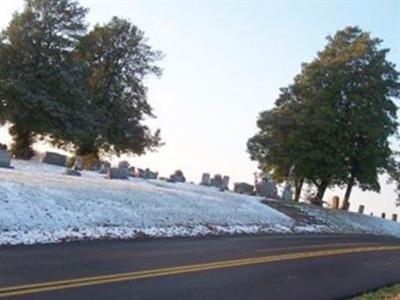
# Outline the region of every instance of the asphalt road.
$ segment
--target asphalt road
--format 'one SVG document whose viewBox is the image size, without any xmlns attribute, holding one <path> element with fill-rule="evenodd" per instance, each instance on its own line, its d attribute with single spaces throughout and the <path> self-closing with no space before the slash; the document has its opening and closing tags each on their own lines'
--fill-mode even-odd
<svg viewBox="0 0 400 300">
<path fill-rule="evenodd" d="M 323 236 L 299 235 L 297 236 L 258 236 L 188 239 L 160 239 L 133 241 L 106 241 L 28 246 L 6 247 L 0 248 L 0 299 L 96 299 L 118 300 L 123 299 L 219 299 L 344 299 L 367 290 L 372 290 L 385 285 L 400 282 L 400 243 L 399 239 L 355 236 Z"/>
</svg>

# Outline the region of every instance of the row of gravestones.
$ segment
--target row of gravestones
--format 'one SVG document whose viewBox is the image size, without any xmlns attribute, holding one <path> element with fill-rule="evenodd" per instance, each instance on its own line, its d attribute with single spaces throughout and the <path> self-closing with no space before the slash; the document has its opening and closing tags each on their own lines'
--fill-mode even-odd
<svg viewBox="0 0 400 300">
<path fill-rule="evenodd" d="M 250 184 L 244 182 L 236 183 L 234 185 L 234 192 L 242 194 L 252 195 L 256 195 L 267 198 L 274 199 L 278 199 L 278 192 L 276 183 L 267 179 L 268 178 L 264 178 L 254 186 Z M 282 200 L 289 201 L 293 199 L 293 193 L 290 185 L 286 185 L 283 190 L 281 198 Z"/>
<path fill-rule="evenodd" d="M 365 206 L 363 205 L 359 205 L 358 212 L 360 214 L 364 214 L 365 208 Z M 397 222 L 398 218 L 398 215 L 395 213 L 393 213 L 391 217 L 391 220 Z M 382 212 L 384 213 L 381 213 L 381 218 L 386 219 L 386 213 Z M 370 216 L 373 216 L 373 214 L 371 211 Z"/>
<path fill-rule="evenodd" d="M 159 174 L 158 172 L 154 172 L 147 168 L 145 169 L 137 168 L 130 166 L 129 162 L 125 161 L 121 161 L 118 165 L 118 167 L 111 167 L 110 163 L 106 161 L 101 161 L 96 165 L 91 167 L 92 170 L 97 171 L 102 174 L 106 174 L 108 179 L 128 179 L 128 177 L 136 177 L 146 179 L 157 179 Z M 67 156 L 52 152 L 46 152 L 42 160 L 45 163 L 63 166 L 67 165 Z M 81 175 L 79 171 L 83 170 L 84 166 L 84 162 L 83 158 L 79 156 L 75 158 L 74 165 L 70 168 L 66 170 L 65 174 L 70 175 L 80 176 Z M 161 178 L 171 182 L 185 182 L 186 179 L 182 171 L 177 170 L 168 178 Z"/>
<path fill-rule="evenodd" d="M 106 174 L 108 179 L 126 179 L 129 177 L 137 177 L 145 179 L 158 179 L 158 172 L 154 172 L 147 168 L 145 169 L 136 169 L 127 162 L 123 161 L 119 163 L 118 167 L 113 168 L 109 162 L 105 161 L 101 161 L 97 164 L 90 167 L 91 170 L 97 171 L 102 174 Z M 42 158 L 43 163 L 65 167 L 68 163 L 68 159 L 66 155 L 53 152 L 45 152 Z M 65 171 L 65 175 L 77 176 L 81 176 L 81 172 L 84 168 L 84 161 L 83 157 L 76 157 L 72 166 Z M 0 151 L 0 167 L 5 168 L 11 168 L 11 160 L 12 156 L 11 152 L 1 148 Z M 162 178 L 170 182 L 185 182 L 186 178 L 181 170 L 177 170 L 168 178 Z"/>
<path fill-rule="evenodd" d="M 229 182 L 230 179 L 229 176 L 221 176 L 220 174 L 216 174 L 211 178 L 210 174 L 208 173 L 203 173 L 200 185 L 217 187 L 218 188 L 223 191 L 226 190 L 228 190 Z"/>
</svg>

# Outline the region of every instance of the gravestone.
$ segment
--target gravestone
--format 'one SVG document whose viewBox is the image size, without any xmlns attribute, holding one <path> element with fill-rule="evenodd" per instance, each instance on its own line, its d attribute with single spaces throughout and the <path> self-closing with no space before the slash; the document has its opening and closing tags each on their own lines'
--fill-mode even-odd
<svg viewBox="0 0 400 300">
<path fill-rule="evenodd" d="M 128 179 L 127 173 L 125 168 L 110 168 L 108 172 L 107 177 L 109 179 Z"/>
<path fill-rule="evenodd" d="M 213 178 L 211 180 L 210 185 L 218 188 L 221 188 L 223 184 L 223 180 L 221 175 L 219 174 L 215 174 Z"/>
<path fill-rule="evenodd" d="M 203 173 L 202 178 L 200 185 L 202 185 L 209 186 L 210 184 L 210 174 L 208 173 Z"/>
<path fill-rule="evenodd" d="M 83 157 L 79 156 L 78 155 L 75 159 L 74 166 L 72 167 L 76 170 L 83 170 L 84 168 L 84 161 Z"/>
<path fill-rule="evenodd" d="M 363 205 L 359 205 L 358 212 L 359 214 L 363 214 L 365 209 L 365 206 Z"/>
<path fill-rule="evenodd" d="M 339 209 L 340 201 L 340 200 L 339 196 L 336 195 L 332 197 L 331 201 L 331 205 L 332 209 Z"/>
<path fill-rule="evenodd" d="M 243 194 L 252 195 L 254 191 L 254 186 L 244 182 L 239 182 L 241 183 L 234 183 L 234 192 L 241 194 Z"/>
<path fill-rule="evenodd" d="M 282 193 L 282 199 L 285 201 L 291 201 L 293 197 L 293 193 L 291 188 L 290 185 L 286 184 Z"/>
<path fill-rule="evenodd" d="M 129 166 L 129 176 L 134 177 L 136 177 L 136 171 L 135 167 L 131 166 L 130 168 Z"/>
<path fill-rule="evenodd" d="M 382 213 L 381 216 L 381 218 L 385 219 L 386 218 L 386 214 L 384 213 Z"/>
<path fill-rule="evenodd" d="M 11 152 L 3 149 L 1 149 L 0 152 L 0 167 L 5 168 L 11 168 Z"/>
<path fill-rule="evenodd" d="M 275 183 L 271 181 L 268 181 L 265 177 L 264 179 L 263 179 L 256 185 L 256 189 L 257 195 L 261 196 L 262 197 L 276 199 L 278 195 L 277 194 L 277 188 Z"/>
<path fill-rule="evenodd" d="M 398 216 L 395 212 L 393 215 L 392 213 L 392 221 L 393 221 L 397 222 Z"/>
<path fill-rule="evenodd" d="M 157 179 L 158 177 L 158 172 L 154 172 L 147 168 L 145 171 L 146 180 L 147 179 Z"/>
<path fill-rule="evenodd" d="M 120 172 L 125 172 L 125 175 L 127 178 L 130 174 L 130 166 L 129 162 L 125 161 L 121 161 L 120 163 L 119 161 L 118 168 L 122 171 Z"/>
<path fill-rule="evenodd" d="M 80 177 L 81 175 L 81 174 L 78 170 L 69 168 L 68 167 L 64 173 L 66 175 L 72 176 L 76 176 Z"/>
<path fill-rule="evenodd" d="M 228 188 L 229 186 L 229 180 L 230 180 L 229 176 L 224 176 L 222 180 L 222 184 L 221 189 L 226 190 L 230 189 Z"/>
<path fill-rule="evenodd" d="M 52 152 L 45 152 L 45 154 L 42 160 L 43 163 L 45 163 L 60 166 L 66 166 L 67 158 L 67 156 L 58 153 Z"/>
<path fill-rule="evenodd" d="M 104 161 L 100 163 L 99 173 L 102 174 L 108 174 L 110 167 L 111 169 L 111 164 L 109 162 L 105 161 Z"/>
<path fill-rule="evenodd" d="M 180 170 L 178 170 L 173 173 L 175 174 L 170 175 L 169 182 L 182 182 L 182 183 L 186 181 L 186 179 L 182 171 Z"/>
</svg>

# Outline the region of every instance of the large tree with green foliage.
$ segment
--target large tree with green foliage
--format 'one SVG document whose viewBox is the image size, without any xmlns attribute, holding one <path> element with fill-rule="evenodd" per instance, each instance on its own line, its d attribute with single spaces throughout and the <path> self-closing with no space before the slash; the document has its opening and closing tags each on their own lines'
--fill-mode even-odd
<svg viewBox="0 0 400 300">
<path fill-rule="evenodd" d="M 86 10 L 72 0 L 26 0 L 24 10 L 20 13 L 15 13 L 8 27 L 1 33 L 0 42 L 0 99 L 5 118 L 12 124 L 10 131 L 14 139 L 12 150 L 17 157 L 28 158 L 33 154 L 31 147 L 35 134 L 47 135 L 59 142 L 67 141 L 80 134 L 88 127 L 90 118 L 86 110 L 85 89 L 82 78 L 83 73 L 82 66 L 76 63 L 73 58 L 73 50 L 77 42 L 85 32 L 86 28 L 84 21 Z"/>
<path fill-rule="evenodd" d="M 328 37 L 328 43 L 313 62 L 303 67 L 301 83 L 307 105 L 318 107 L 317 114 L 327 120 L 325 126 L 318 126 L 322 129 L 328 128 L 324 140 L 333 141 L 333 145 L 337 150 L 336 158 L 339 169 L 335 168 L 333 183 L 347 186 L 342 207 L 347 209 L 352 187 L 357 184 L 362 190 L 380 191 L 378 175 L 389 169 L 393 153 L 388 139 L 397 131 L 396 104 L 392 101 L 400 96 L 399 74 L 392 63 L 388 61 L 386 57 L 389 50 L 380 48 L 382 41 L 371 36 L 357 27 L 348 27 L 339 31 L 333 36 Z"/>
<path fill-rule="evenodd" d="M 284 111 L 294 125 L 282 130 L 277 122 L 271 122 L 270 113 L 262 115 L 258 123 L 260 131 L 249 143 L 249 148 L 252 158 L 264 164 L 271 164 L 274 169 L 281 168 L 285 170 L 296 168 L 296 175 L 318 186 L 315 202 L 320 203 L 327 187 L 334 184 L 347 187 L 342 207 L 347 209 L 352 187 L 358 183 L 361 189 L 379 191 L 378 175 L 390 167 L 393 152 L 387 139 L 397 131 L 396 108 L 393 99 L 399 97 L 399 87 L 398 74 L 393 64 L 386 59 L 387 49 L 380 49 L 381 40 L 372 38 L 357 27 L 349 27 L 328 38 L 328 44 L 310 64 L 303 64 L 301 73 L 296 78 L 289 94 L 281 96 L 271 113 L 278 115 Z M 270 122 L 270 127 L 260 126 L 263 122 Z M 271 151 L 271 145 L 276 145 L 275 151 Z M 286 157 L 276 160 L 281 155 Z M 254 141 L 258 146 L 254 148 Z"/>
<path fill-rule="evenodd" d="M 160 141 L 159 130 L 153 134 L 143 122 L 145 117 L 153 117 L 152 109 L 147 100 L 146 94 L 147 90 L 144 81 L 145 75 L 154 74 L 158 75 L 162 72 L 156 63 L 161 57 L 160 52 L 153 50 L 146 42 L 143 32 L 126 20 L 114 17 L 111 21 L 103 26 L 97 25 L 80 41 L 76 51 L 76 59 L 87 66 L 88 72 L 86 81 L 91 107 L 97 125 L 87 131 L 83 137 L 76 141 L 78 155 L 92 155 L 97 156 L 101 150 L 118 154 L 122 152 L 129 152 L 140 154 L 159 145 Z"/>
</svg>

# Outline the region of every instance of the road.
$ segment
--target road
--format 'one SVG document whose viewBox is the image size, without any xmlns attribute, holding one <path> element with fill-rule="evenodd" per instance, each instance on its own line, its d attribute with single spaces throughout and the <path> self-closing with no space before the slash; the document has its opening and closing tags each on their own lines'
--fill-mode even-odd
<svg viewBox="0 0 400 300">
<path fill-rule="evenodd" d="M 117 300 L 128 299 L 219 299 L 344 299 L 364 291 L 395 283 L 400 282 L 400 240 L 396 239 L 365 236 L 347 236 L 333 235 L 327 236 L 307 235 L 283 236 L 248 236 L 192 239 L 154 239 L 134 241 L 104 241 L 28 246 L 4 247 L 0 248 L 0 299 L 97 299 Z"/>
</svg>

